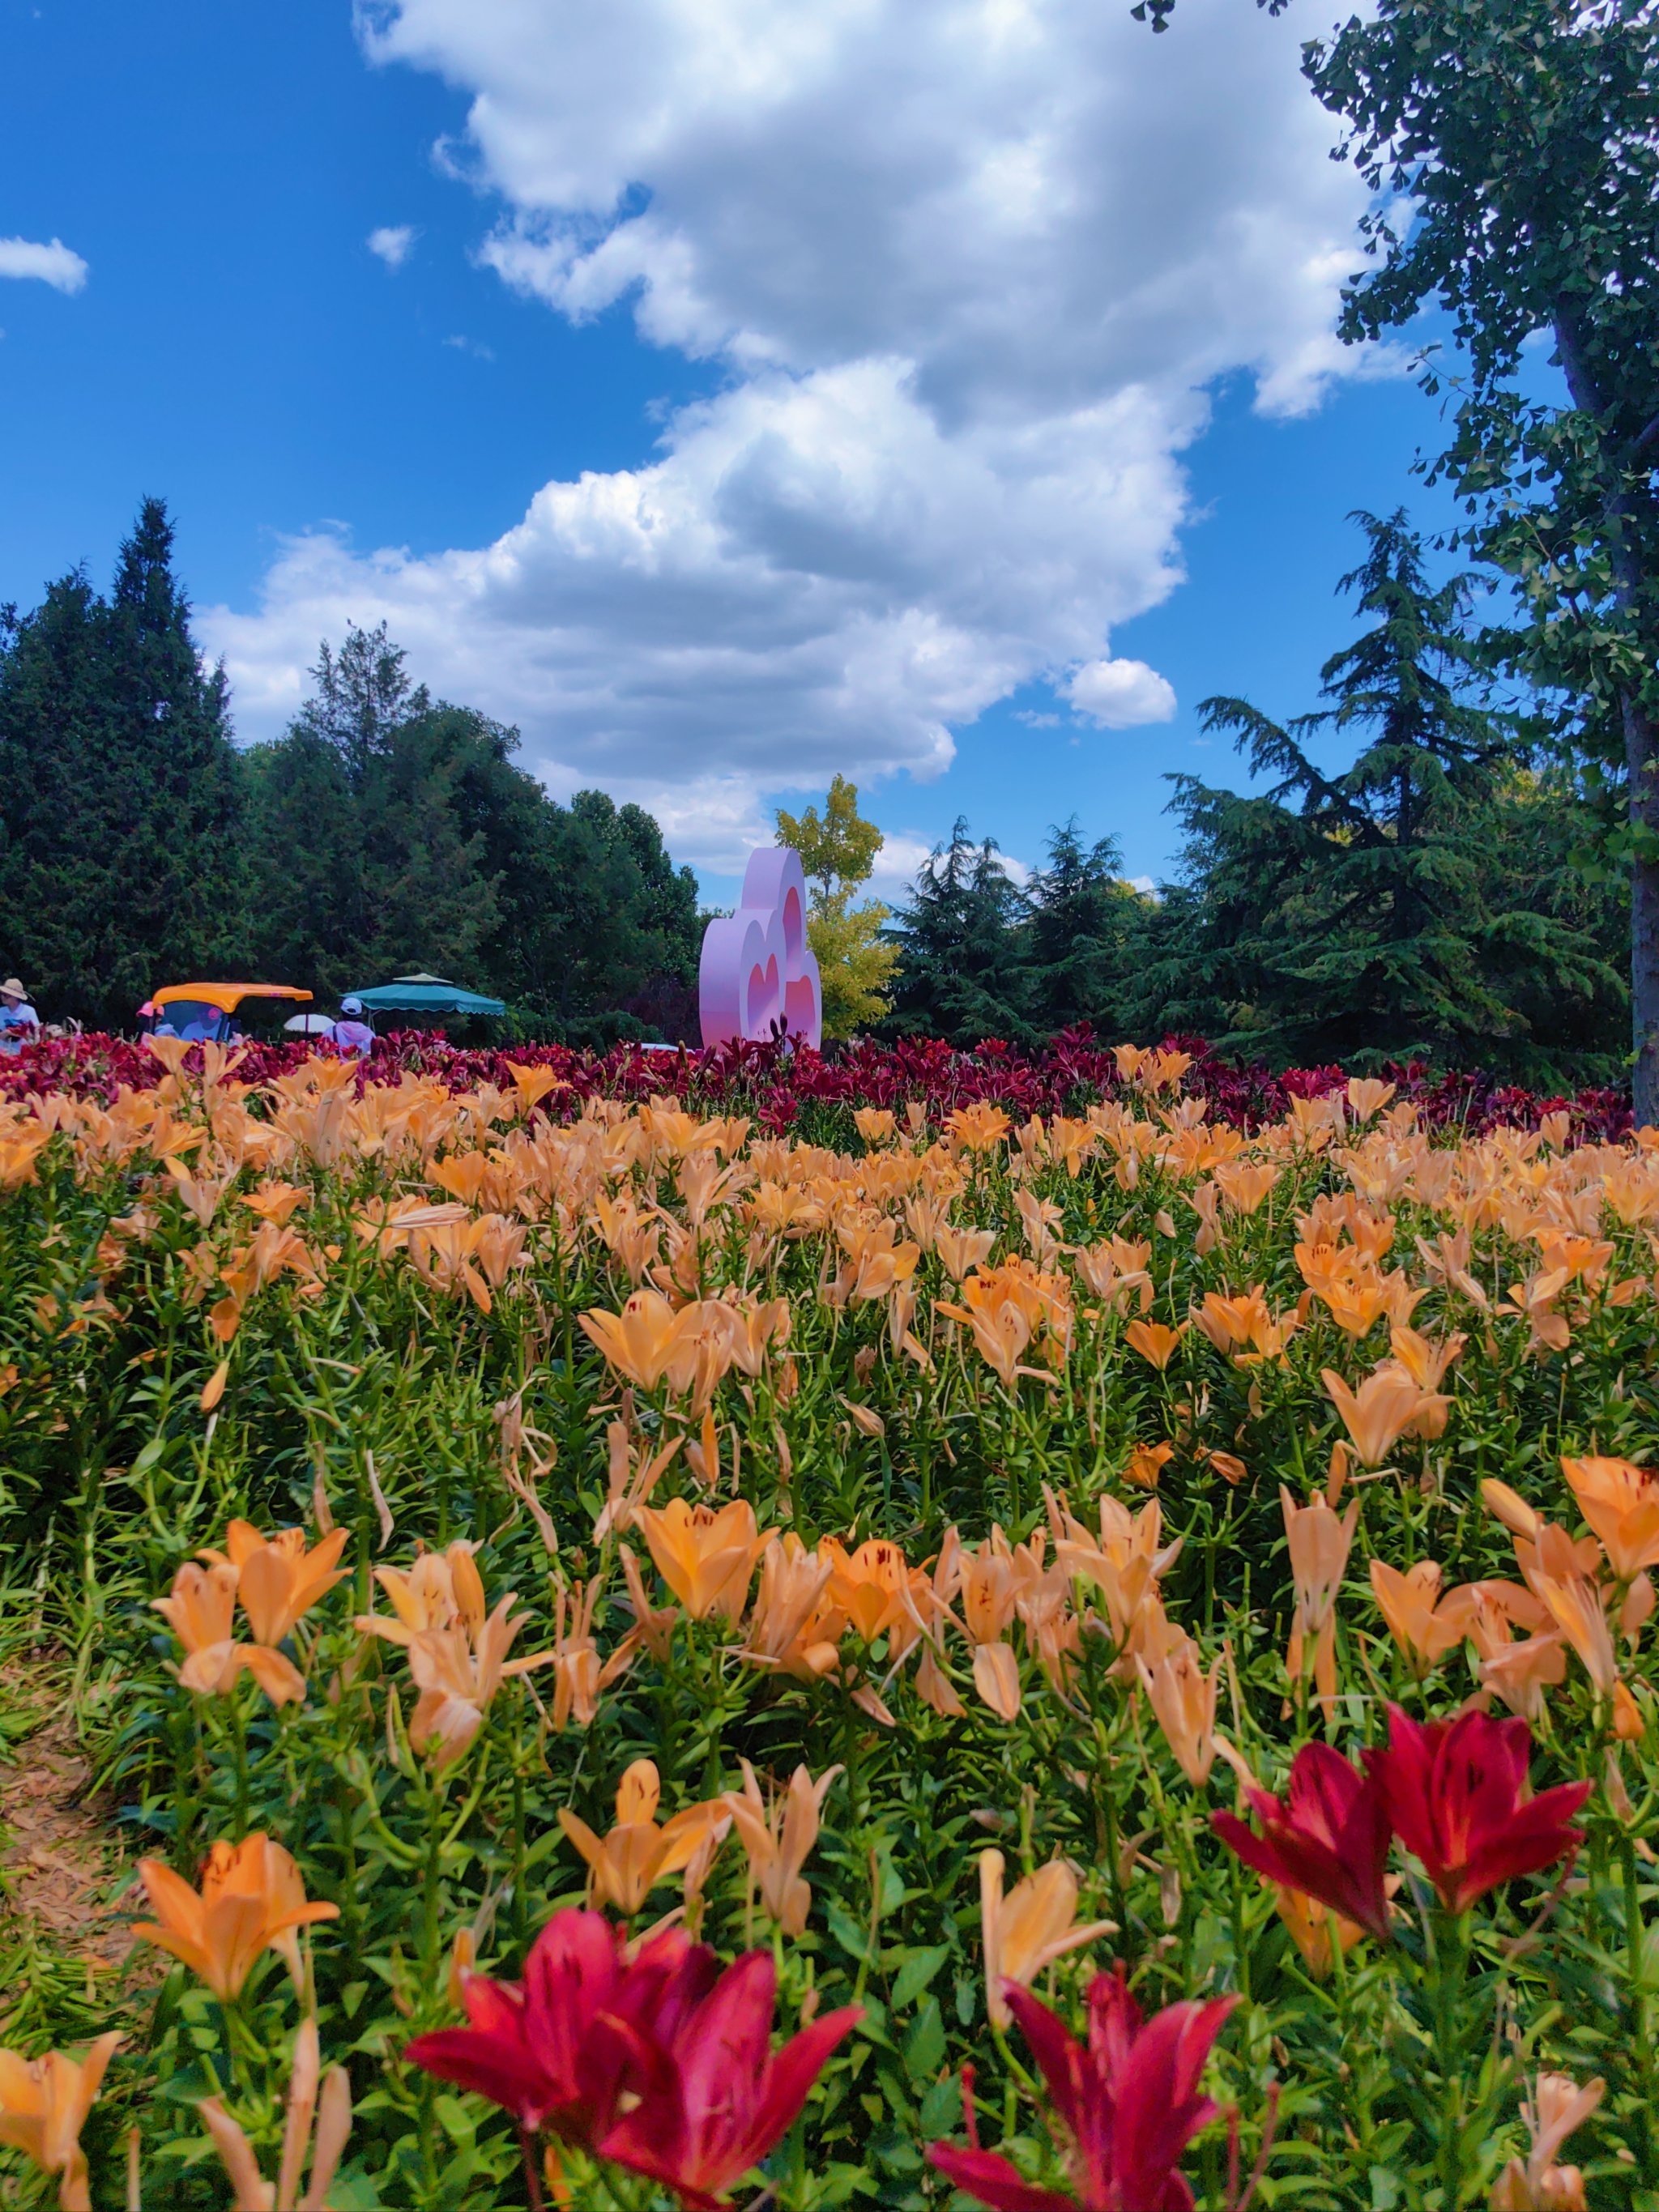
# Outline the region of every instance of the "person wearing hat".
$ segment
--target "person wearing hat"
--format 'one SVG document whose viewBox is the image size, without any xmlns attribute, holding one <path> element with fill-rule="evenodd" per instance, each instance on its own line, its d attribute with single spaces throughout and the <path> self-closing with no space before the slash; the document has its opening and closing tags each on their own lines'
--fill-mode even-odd
<svg viewBox="0 0 1659 2212">
<path fill-rule="evenodd" d="M 356 1054 L 368 1054 L 374 1042 L 374 1033 L 371 1026 L 362 1019 L 363 1009 L 362 1000 L 355 995 L 343 998 L 341 1003 L 341 1018 L 332 1024 L 328 1032 L 329 1038 L 340 1050 Z"/>
<path fill-rule="evenodd" d="M 39 1018 L 22 982 L 15 975 L 0 983 L 0 1048 L 12 1054 L 20 1052 L 24 1042 L 40 1032 Z"/>
</svg>

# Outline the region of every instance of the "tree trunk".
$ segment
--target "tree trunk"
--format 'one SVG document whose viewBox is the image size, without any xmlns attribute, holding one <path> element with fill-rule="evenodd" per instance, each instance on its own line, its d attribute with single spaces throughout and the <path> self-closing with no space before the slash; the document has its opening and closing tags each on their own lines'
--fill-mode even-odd
<svg viewBox="0 0 1659 2212">
<path fill-rule="evenodd" d="M 1634 836 L 1631 881 L 1632 1059 L 1633 1111 L 1636 1127 L 1659 1126 L 1659 860 L 1652 856 L 1659 851 L 1659 727 L 1632 695 L 1625 694 L 1621 702 L 1628 776 L 1630 817 Z"/>
<path fill-rule="evenodd" d="M 1659 724 L 1634 693 L 1622 692 L 1620 701 L 1633 847 L 1631 860 L 1632 1103 L 1636 1127 L 1659 1126 Z M 1608 490 L 1604 518 L 1610 529 L 1609 557 L 1616 605 L 1632 628 L 1639 631 L 1643 581 L 1632 532 L 1622 526 L 1631 510 L 1632 483 L 1626 473 L 1654 429 L 1650 423 L 1618 461 L 1604 453 L 1601 470 Z M 1558 298 L 1553 317 L 1558 353 L 1576 408 L 1597 418 L 1598 434 L 1605 437 L 1609 400 L 1590 366 L 1580 312 L 1574 303 Z M 1650 503 L 1652 493 L 1644 487 L 1638 495 Z M 1651 666 L 1651 638 L 1644 641 Z"/>
</svg>

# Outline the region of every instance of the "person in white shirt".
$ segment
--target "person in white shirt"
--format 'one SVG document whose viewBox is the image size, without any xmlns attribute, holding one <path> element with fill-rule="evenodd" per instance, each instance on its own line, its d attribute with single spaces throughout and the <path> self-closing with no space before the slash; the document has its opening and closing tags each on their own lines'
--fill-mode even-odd
<svg viewBox="0 0 1659 2212">
<path fill-rule="evenodd" d="M 32 1042 L 40 1033 L 39 1018 L 23 983 L 15 976 L 0 982 L 0 1048 L 13 1054 L 20 1052 L 25 1042 Z"/>
<path fill-rule="evenodd" d="M 330 1039 L 342 1050 L 358 1054 L 368 1054 L 374 1042 L 374 1031 L 362 1018 L 363 1010 L 362 1000 L 356 996 L 347 996 L 341 1001 L 341 1018 L 333 1023 L 328 1033 Z"/>
</svg>

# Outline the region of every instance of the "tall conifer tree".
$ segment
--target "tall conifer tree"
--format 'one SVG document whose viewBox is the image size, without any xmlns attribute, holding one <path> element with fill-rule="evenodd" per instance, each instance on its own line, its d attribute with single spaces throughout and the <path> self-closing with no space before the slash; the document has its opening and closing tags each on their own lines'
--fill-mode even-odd
<svg viewBox="0 0 1659 2212">
<path fill-rule="evenodd" d="M 161 983 L 203 979 L 232 957 L 241 904 L 240 784 L 222 672 L 204 671 L 190 634 L 188 603 L 172 571 L 173 529 L 162 501 L 148 498 L 121 550 L 112 600 L 99 598 L 80 570 L 52 586 L 35 614 L 8 620 L 0 652 L 0 781 L 8 794 L 0 824 L 0 859 L 8 883 L 9 960 L 36 990 L 43 1014 L 129 1023 L 135 1005 Z"/>
</svg>

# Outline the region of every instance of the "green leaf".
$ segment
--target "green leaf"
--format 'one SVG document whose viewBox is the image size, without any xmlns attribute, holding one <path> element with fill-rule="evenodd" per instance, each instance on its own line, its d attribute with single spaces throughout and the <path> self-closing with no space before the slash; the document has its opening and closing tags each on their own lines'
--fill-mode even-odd
<svg viewBox="0 0 1659 2212">
<path fill-rule="evenodd" d="M 926 2081 L 936 2075 L 945 2057 L 946 2043 L 944 2025 L 938 2000 L 929 1997 L 903 2040 L 902 2053 L 907 2070 L 914 2082 Z"/>
<path fill-rule="evenodd" d="M 951 1954 L 950 1946 L 941 1945 L 911 1950 L 906 1954 L 893 1983 L 891 1996 L 895 2009 L 906 2010 L 927 1987 Z"/>
</svg>

